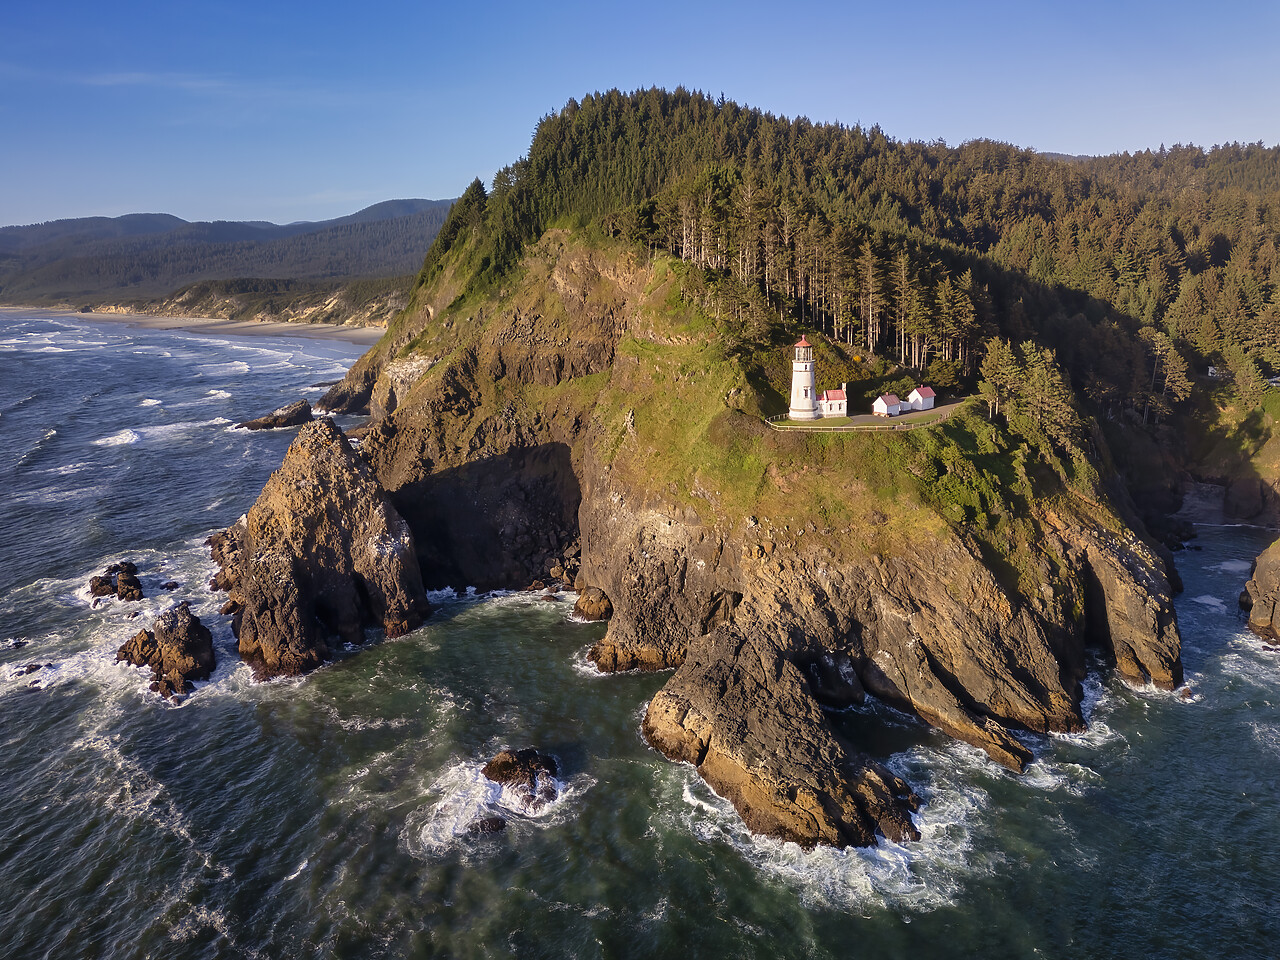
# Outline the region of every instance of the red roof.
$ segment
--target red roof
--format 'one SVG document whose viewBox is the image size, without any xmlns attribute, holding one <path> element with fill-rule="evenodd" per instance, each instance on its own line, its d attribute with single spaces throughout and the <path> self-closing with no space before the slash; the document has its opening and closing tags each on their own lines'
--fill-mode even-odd
<svg viewBox="0 0 1280 960">
<path fill-rule="evenodd" d="M 925 386 L 919 386 L 914 392 L 919 394 L 923 398 L 931 398 L 935 397 L 935 392 L 931 387 Z"/>
<path fill-rule="evenodd" d="M 825 401 L 842 401 L 846 400 L 845 390 L 841 389 L 836 390 L 830 390 L 824 391 L 821 399 Z"/>
<path fill-rule="evenodd" d="M 811 345 L 803 334 L 801 340 L 794 345 L 797 347 L 810 347 Z"/>
<path fill-rule="evenodd" d="M 900 405 L 901 402 L 897 396 L 892 394 L 880 396 L 878 399 L 885 402 L 888 406 L 896 405 Z"/>
</svg>

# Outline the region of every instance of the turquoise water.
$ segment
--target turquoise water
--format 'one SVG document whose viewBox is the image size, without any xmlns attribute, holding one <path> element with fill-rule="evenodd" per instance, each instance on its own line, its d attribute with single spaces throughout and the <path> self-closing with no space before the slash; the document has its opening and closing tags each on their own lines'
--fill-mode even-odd
<svg viewBox="0 0 1280 960">
<path fill-rule="evenodd" d="M 1178 600 L 1191 698 L 1128 687 L 1096 672 L 1090 683 L 1088 734 L 1028 740 L 1039 760 L 1020 778 L 897 712 L 873 703 L 839 720 L 845 731 L 879 754 L 923 796 L 920 843 L 858 851 L 811 851 L 752 837 L 689 767 L 667 763 L 640 740 L 640 713 L 664 676 L 593 676 L 583 653 L 603 628 L 571 622 L 568 603 L 546 604 L 521 595 L 436 596 L 437 612 L 414 634 L 370 645 L 304 679 L 256 685 L 234 657 L 230 629 L 202 584 L 213 571 L 201 540 L 249 507 L 292 433 L 247 434 L 228 427 L 335 378 L 359 351 L 330 343 L 218 339 L 67 321 L 27 321 L 0 315 L 0 484 L 0 811 L 0 955 L 12 957 L 1119 957 L 1272 956 L 1279 935 L 1280 831 L 1274 811 L 1280 762 L 1280 654 L 1245 634 L 1233 606 L 1251 559 L 1271 538 L 1252 528 L 1200 528 L 1199 550 L 1179 554 L 1186 591 Z M 214 632 L 220 666 L 180 707 L 155 698 L 142 671 L 114 663 L 114 650 L 165 605 L 187 598 Z M 478 769 L 497 749 L 530 745 L 554 753 L 562 763 L 562 797 L 536 816 L 487 786 Z M 89 607 L 87 576 L 122 556 L 138 561 L 147 598 L 136 621 L 125 604 Z M 494 811 L 509 818 L 505 833 L 461 837 L 472 818 Z M 183 584 L 172 596 L 156 588 L 167 578 Z M 30 662 L 53 666 L 18 676 Z"/>
</svg>

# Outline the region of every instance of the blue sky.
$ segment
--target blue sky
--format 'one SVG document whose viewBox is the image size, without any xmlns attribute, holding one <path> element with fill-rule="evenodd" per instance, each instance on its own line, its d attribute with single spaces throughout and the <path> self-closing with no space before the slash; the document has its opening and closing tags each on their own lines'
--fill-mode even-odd
<svg viewBox="0 0 1280 960">
<path fill-rule="evenodd" d="M 485 178 L 525 152 L 538 117 L 589 91 L 684 84 L 783 115 L 879 126 L 893 138 L 959 142 L 981 136 L 1063 153 L 1104 153 L 1185 142 L 1280 142 L 1280 4 L 1267 0 L 1252 3 L 1112 2 L 784 2 L 514 3 L 294 2 L 223 0 L 104 3 L 15 0 L 0 21 L 0 224 L 133 212 L 167 212 L 189 219 L 324 220 L 391 197 L 455 197 L 476 174 Z"/>
</svg>

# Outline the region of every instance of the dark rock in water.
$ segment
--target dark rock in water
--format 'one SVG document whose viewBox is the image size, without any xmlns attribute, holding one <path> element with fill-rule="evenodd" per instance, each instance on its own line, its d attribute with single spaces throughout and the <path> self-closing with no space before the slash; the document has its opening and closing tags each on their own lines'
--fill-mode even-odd
<svg viewBox="0 0 1280 960">
<path fill-rule="evenodd" d="M 1241 610 L 1245 612 L 1251 611 L 1253 604 L 1253 599 L 1247 589 L 1241 591 L 1238 598 L 1238 605 Z"/>
<path fill-rule="evenodd" d="M 529 586 L 525 588 L 527 592 L 546 590 L 546 584 L 541 580 L 534 580 Z"/>
<path fill-rule="evenodd" d="M 141 584 L 137 577 L 128 572 L 119 572 L 116 581 L 116 596 L 123 601 L 140 601 L 144 598 Z"/>
<path fill-rule="evenodd" d="M 559 601 L 558 597 L 551 593 L 547 593 L 539 597 L 540 601 L 554 603 Z"/>
<path fill-rule="evenodd" d="M 613 608 L 609 599 L 601 588 L 590 586 L 581 591 L 574 608 L 574 614 L 581 619 L 589 621 L 602 621 L 607 620 L 612 616 Z"/>
<path fill-rule="evenodd" d="M 152 668 L 154 681 L 151 688 L 168 698 L 193 690 L 191 681 L 208 679 L 215 666 L 211 632 L 190 612 L 189 603 L 184 602 L 158 616 L 151 630 L 142 630 L 119 649 L 116 660 Z"/>
<path fill-rule="evenodd" d="M 497 816 L 490 816 L 477 819 L 468 824 L 465 829 L 466 836 L 478 836 L 498 833 L 505 831 L 507 823 L 504 818 Z"/>
<path fill-rule="evenodd" d="M 241 604 L 234 600 L 228 600 L 219 610 L 219 614 L 226 616 L 232 616 L 239 612 L 242 608 Z"/>
<path fill-rule="evenodd" d="M 485 777 L 510 789 L 521 798 L 526 808 L 533 813 L 557 798 L 557 786 L 555 779 L 558 773 L 558 766 L 554 758 L 533 748 L 528 748 L 517 751 L 502 750 L 481 769 Z"/>
<path fill-rule="evenodd" d="M 239 605 L 233 624 L 241 654 L 260 679 L 306 673 L 328 659 L 332 644 L 361 644 L 367 627 L 378 627 L 394 638 L 418 627 L 429 611 L 411 533 L 372 474 L 331 419 L 319 419 L 303 427 L 248 514 L 230 528 L 208 540 L 221 571 L 213 584 L 227 588 L 230 602 Z"/>
<path fill-rule="evenodd" d="M 181 585 L 176 581 L 171 580 L 161 584 L 161 589 L 168 591 L 177 590 Z"/>
<path fill-rule="evenodd" d="M 97 598 L 116 596 L 123 600 L 142 600 L 141 586 L 136 577 L 138 566 L 130 561 L 121 561 L 110 565 L 100 575 L 91 577 L 88 587 L 91 596 Z"/>
<path fill-rule="evenodd" d="M 47 667 L 51 666 L 51 664 L 30 663 L 17 668 L 15 676 L 19 677 L 29 675 L 39 671 Z"/>
<path fill-rule="evenodd" d="M 310 422 L 314 419 L 310 404 L 305 398 L 280 408 L 265 416 L 237 424 L 237 428 L 256 430 L 271 429 L 296 426 Z"/>
<path fill-rule="evenodd" d="M 1270 643 L 1280 643 L 1280 611 L 1276 610 L 1280 602 L 1280 540 L 1277 540 L 1256 558 L 1252 575 L 1245 586 L 1245 593 L 1241 595 L 1240 606 L 1249 611 L 1248 626 L 1250 630 Z"/>
</svg>

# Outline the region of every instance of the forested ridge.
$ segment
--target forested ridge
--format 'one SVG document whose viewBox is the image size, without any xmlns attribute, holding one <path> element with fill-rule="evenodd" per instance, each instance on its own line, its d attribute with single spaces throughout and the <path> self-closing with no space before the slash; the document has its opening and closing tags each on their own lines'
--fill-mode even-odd
<svg viewBox="0 0 1280 960">
<path fill-rule="evenodd" d="M 878 129 L 778 117 L 698 92 L 652 90 L 589 95 L 540 120 L 528 154 L 496 175 L 490 192 L 477 180 L 456 204 L 425 262 L 419 281 L 429 282 L 464 227 L 479 227 L 476 269 L 481 277 L 499 278 L 516 263 L 523 246 L 553 226 L 585 227 L 671 253 L 696 269 L 686 292 L 723 323 L 737 350 L 750 351 L 806 327 L 916 371 L 952 390 L 984 384 L 994 411 L 999 393 L 980 365 L 994 342 L 1005 341 L 1005 373 L 1063 366 L 1076 390 L 1103 417 L 1162 418 L 1189 394 L 1188 378 L 1212 363 L 1229 370 L 1246 402 L 1256 402 L 1269 375 L 1280 371 L 1277 247 L 1280 243 L 1280 148 L 1234 144 L 1212 148 L 1182 147 L 1100 158 L 1057 159 L 984 139 L 959 145 L 894 141 Z"/>
<path fill-rule="evenodd" d="M 380 203 L 350 216 L 322 222 L 279 225 L 262 222 L 189 223 L 167 215 L 132 215 L 116 218 L 83 218 L 22 227 L 0 228 L 0 300 L 11 303 L 68 302 L 94 303 L 137 298 L 162 298 L 194 282 L 240 278 L 330 281 L 407 275 L 417 271 L 452 201 L 403 200 Z"/>
</svg>

